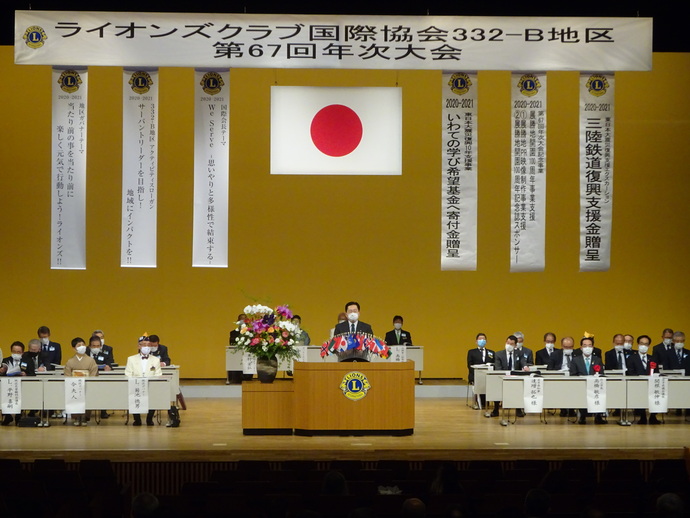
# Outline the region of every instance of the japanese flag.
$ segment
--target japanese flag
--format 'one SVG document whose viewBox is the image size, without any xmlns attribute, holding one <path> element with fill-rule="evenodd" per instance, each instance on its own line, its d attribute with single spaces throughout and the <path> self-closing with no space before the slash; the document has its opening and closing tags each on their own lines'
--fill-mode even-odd
<svg viewBox="0 0 690 518">
<path fill-rule="evenodd" d="M 271 91 L 271 174 L 388 175 L 400 175 L 402 166 L 402 90 L 397 87 L 288 87 L 272 86 Z"/>
</svg>

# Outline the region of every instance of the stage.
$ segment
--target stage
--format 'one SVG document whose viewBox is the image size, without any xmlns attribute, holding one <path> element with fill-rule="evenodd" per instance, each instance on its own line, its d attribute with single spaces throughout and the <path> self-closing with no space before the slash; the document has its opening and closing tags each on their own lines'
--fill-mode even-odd
<svg viewBox="0 0 690 518">
<path fill-rule="evenodd" d="M 34 429 L 11 426 L 1 428 L 3 457 L 19 458 L 24 463 L 39 458 L 62 458 L 69 462 L 107 458 L 114 462 L 193 462 L 232 463 L 239 461 L 264 460 L 279 461 L 302 460 L 330 461 L 335 459 L 368 461 L 385 460 L 506 460 L 529 459 L 559 460 L 656 459 L 682 459 L 690 442 L 690 422 L 672 412 L 665 416 L 665 424 L 622 426 L 616 425 L 616 418 L 610 416 L 608 425 L 594 425 L 592 417 L 584 427 L 557 415 L 548 415 L 548 424 L 541 423 L 539 414 L 530 414 L 507 427 L 501 426 L 498 418 L 484 418 L 484 412 L 471 409 L 465 397 L 428 397 L 432 395 L 462 394 L 466 387 L 456 382 L 425 380 L 424 387 L 417 387 L 415 427 L 413 435 L 405 437 L 367 436 L 355 437 L 245 436 L 242 432 L 240 386 L 225 386 L 221 380 L 194 382 L 182 381 L 188 409 L 180 411 L 182 423 L 179 428 L 165 428 L 166 415 L 162 415 L 162 426 L 125 426 L 125 414 L 119 411 L 98 425 L 92 420 L 87 427 L 75 427 L 58 419 L 51 419 L 52 427 Z M 194 397 L 210 393 L 217 397 Z"/>
</svg>

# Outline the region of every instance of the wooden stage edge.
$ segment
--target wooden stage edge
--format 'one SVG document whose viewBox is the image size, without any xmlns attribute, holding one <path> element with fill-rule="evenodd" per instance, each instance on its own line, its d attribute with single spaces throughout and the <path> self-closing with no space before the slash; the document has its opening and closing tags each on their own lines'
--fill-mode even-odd
<svg viewBox="0 0 690 518">
<path fill-rule="evenodd" d="M 522 459 L 567 460 L 588 459 L 592 460 L 631 459 L 644 460 L 689 458 L 690 424 L 684 417 L 666 414 L 665 424 L 654 426 L 646 425 L 618 426 L 611 417 L 608 425 L 594 425 L 591 418 L 585 427 L 556 416 L 549 416 L 549 424 L 541 423 L 538 415 L 531 414 L 506 427 L 502 426 L 496 418 L 484 418 L 483 412 L 470 409 L 463 398 L 417 398 L 415 402 L 415 427 L 413 435 L 404 437 L 376 436 L 316 437 L 284 436 L 245 436 L 242 432 L 241 398 L 195 398 L 187 400 L 188 409 L 181 411 L 182 422 L 180 428 L 125 426 L 125 415 L 120 411 L 98 425 L 92 422 L 86 427 L 75 427 L 57 420 L 48 428 L 0 427 L 0 457 L 17 458 L 24 462 L 47 458 L 62 458 L 69 462 L 77 462 L 82 459 L 109 459 L 114 462 L 189 462 L 222 463 L 258 460 L 280 461 L 303 460 L 360 460 L 365 461 L 388 460 L 493 460 L 506 461 Z"/>
</svg>

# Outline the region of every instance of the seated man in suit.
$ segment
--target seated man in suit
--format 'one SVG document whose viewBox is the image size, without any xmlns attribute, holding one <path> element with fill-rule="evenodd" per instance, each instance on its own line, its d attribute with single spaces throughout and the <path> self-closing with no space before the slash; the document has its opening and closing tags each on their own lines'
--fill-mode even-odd
<svg viewBox="0 0 690 518">
<path fill-rule="evenodd" d="M 551 355 L 547 364 L 547 370 L 570 371 L 570 367 L 572 362 L 574 345 L 574 339 L 569 336 L 561 338 L 561 349 L 555 349 Z M 560 410 L 560 417 L 576 417 L 575 409 L 564 409 L 566 408 Z"/>
<path fill-rule="evenodd" d="M 662 342 L 654 346 L 652 354 L 656 363 L 665 369 L 668 369 L 667 364 L 667 356 L 673 352 L 674 344 L 673 335 L 674 337 L 674 331 L 670 328 L 665 328 L 662 332 Z"/>
<path fill-rule="evenodd" d="M 161 367 L 165 367 L 172 364 L 168 351 L 168 347 L 164 345 L 159 343 L 160 341 L 158 335 L 153 334 L 148 337 L 149 345 L 151 349 L 151 354 L 159 358 Z"/>
<path fill-rule="evenodd" d="M 61 344 L 54 342 L 50 339 L 51 332 L 47 326 L 40 326 L 37 331 L 38 337 L 42 346 L 42 351 L 44 354 L 46 370 L 55 370 L 55 366 L 61 364 Z"/>
<path fill-rule="evenodd" d="M 101 342 L 101 352 L 102 356 L 108 358 L 109 362 L 107 362 L 111 365 L 116 362 L 114 358 L 114 352 L 113 347 L 105 343 L 104 332 L 98 328 L 97 330 L 93 331 L 92 336 L 98 336 Z"/>
<path fill-rule="evenodd" d="M 370 325 L 359 320 L 360 306 L 358 302 L 354 301 L 350 301 L 345 306 L 345 312 L 347 316 L 347 321 L 337 324 L 334 330 L 334 335 L 353 333 L 360 333 L 373 335 L 373 331 Z"/>
<path fill-rule="evenodd" d="M 534 364 L 534 358 L 533 351 L 529 348 L 523 345 L 524 341 L 524 334 L 521 332 L 515 332 L 513 336 L 516 336 L 517 340 L 515 351 L 519 356 L 521 356 L 524 364 L 529 366 Z"/>
<path fill-rule="evenodd" d="M 604 366 L 600 357 L 594 354 L 594 337 L 583 337 L 580 342 L 581 355 L 573 357 L 570 368 L 570 376 L 588 376 L 593 375 L 598 372 L 600 374 L 604 374 Z M 580 409 L 580 416 L 578 423 L 583 425 L 586 424 L 587 409 Z M 605 421 L 600 413 L 595 416 L 595 424 L 605 424 Z"/>
<path fill-rule="evenodd" d="M 507 337 L 504 350 L 497 351 L 494 356 L 494 371 L 510 371 L 529 370 L 528 366 L 525 362 L 524 357 L 516 351 L 517 338 L 514 334 Z M 498 416 L 499 401 L 495 401 L 493 410 L 490 414 L 487 412 L 484 417 L 494 417 Z M 519 416 L 524 416 L 524 412 L 519 408 L 515 414 Z"/>
<path fill-rule="evenodd" d="M 604 363 L 607 370 L 626 370 L 627 357 L 630 356 L 630 352 L 625 351 L 624 344 L 624 335 L 619 333 L 614 335 L 613 340 L 613 347 L 604 354 Z"/>
<path fill-rule="evenodd" d="M 296 340 L 296 345 L 306 346 L 310 346 L 310 338 L 309 334 L 305 330 L 301 328 L 301 315 L 293 315 L 291 322 L 296 326 L 295 334 Z"/>
<path fill-rule="evenodd" d="M 535 354 L 535 365 L 548 365 L 551 357 L 555 351 L 556 335 L 551 332 L 547 332 L 544 336 L 544 348 L 537 350 Z"/>
<path fill-rule="evenodd" d="M 155 377 L 162 376 L 161 363 L 159 358 L 151 353 L 150 341 L 147 335 L 140 337 L 138 343 L 139 353 L 128 357 L 125 372 L 125 376 L 130 377 Z M 149 410 L 146 421 L 148 427 L 154 425 L 153 417 L 156 410 Z M 141 415 L 136 413 L 133 417 L 133 426 L 142 426 Z"/>
<path fill-rule="evenodd" d="M 21 360 L 25 347 L 23 343 L 15 340 L 10 347 L 10 356 L 3 359 L 0 365 L 0 376 L 20 376 L 25 375 L 22 371 L 20 366 Z M 7 414 L 3 416 L 2 426 L 7 426 L 11 424 L 13 420 L 17 425 L 21 417 L 21 413 L 16 414 Z"/>
<path fill-rule="evenodd" d="M 28 342 L 27 351 L 23 353 L 20 362 L 20 367 L 23 376 L 35 376 L 40 372 L 46 372 L 50 363 L 50 358 L 47 352 L 42 351 L 42 342 L 38 339 L 33 339 Z M 45 410 L 40 412 L 42 420 L 36 426 L 43 427 L 49 427 L 50 423 L 48 419 L 49 411 Z M 30 417 L 34 417 L 37 411 L 33 410 L 29 414 Z"/>
<path fill-rule="evenodd" d="M 89 338 L 88 354 L 96 363 L 98 371 L 111 371 L 113 360 L 112 353 L 106 353 L 103 348 L 104 347 L 102 338 L 95 334 Z M 100 410 L 100 419 L 106 419 L 111 415 L 105 410 Z M 88 412 L 87 417 L 91 415 Z"/>
<path fill-rule="evenodd" d="M 636 354 L 631 354 L 627 361 L 627 374 L 633 376 L 648 376 L 655 372 L 659 373 L 659 367 L 654 360 L 653 356 L 648 354 L 648 352 L 651 342 L 651 338 L 646 335 L 642 335 L 637 338 L 638 350 Z M 654 425 L 660 423 L 655 414 L 650 413 L 649 422 L 647 418 L 647 413 L 645 409 L 636 409 L 634 414 L 640 416 L 638 424 L 649 424 Z"/>
<path fill-rule="evenodd" d="M 467 362 L 469 371 L 468 376 L 469 385 L 474 385 L 475 369 L 472 368 L 473 365 L 479 365 L 494 364 L 494 351 L 486 348 L 486 335 L 483 333 L 477 333 L 476 340 L 477 347 L 469 350 L 467 357 Z M 481 403 L 481 408 L 486 406 L 486 394 L 481 394 L 475 396 L 481 399 L 473 403 L 473 409 L 479 409 L 479 403 Z"/>
<path fill-rule="evenodd" d="M 412 346 L 412 341 L 411 334 L 402 328 L 403 322 L 403 317 L 399 315 L 393 316 L 393 323 L 394 329 L 386 333 L 385 338 L 386 345 L 403 345 Z"/>
</svg>

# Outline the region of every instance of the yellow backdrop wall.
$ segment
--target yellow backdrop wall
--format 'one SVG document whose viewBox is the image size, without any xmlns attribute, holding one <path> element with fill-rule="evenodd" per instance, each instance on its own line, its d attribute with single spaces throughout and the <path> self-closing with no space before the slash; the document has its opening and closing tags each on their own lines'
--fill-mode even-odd
<svg viewBox="0 0 690 518">
<path fill-rule="evenodd" d="M 542 273 L 509 273 L 510 209 L 509 72 L 479 72 L 479 164 L 478 269 L 475 273 L 440 271 L 440 71 L 231 70 L 230 257 L 228 269 L 192 268 L 193 70 L 162 68 L 160 75 L 159 187 L 158 244 L 158 269 L 120 268 L 121 174 L 121 68 L 92 67 L 89 74 L 87 216 L 87 271 L 50 270 L 50 67 L 13 65 L 13 47 L 0 47 L 2 116 L 0 120 L 0 346 L 7 355 L 11 341 L 33 339 L 38 325 L 48 325 L 65 349 L 74 335 L 86 338 L 94 328 L 103 328 L 120 361 L 136 351 L 136 338 L 145 331 L 159 334 L 187 378 L 224 377 L 224 347 L 236 316 L 249 302 L 290 303 L 317 344 L 324 340 L 347 299 L 362 303 L 362 317 L 380 336 L 390 329 L 393 314 L 402 314 L 417 344 L 425 346 L 426 377 L 466 377 L 466 354 L 479 330 L 488 333 L 489 347 L 501 348 L 506 335 L 521 329 L 526 335 L 526 344 L 539 349 L 544 331 L 579 337 L 586 330 L 595 334 L 601 347 L 608 349 L 613 333 L 651 334 L 656 341 L 663 327 L 690 330 L 689 267 L 690 214 L 685 195 L 690 189 L 690 54 L 655 54 L 652 73 L 617 73 L 612 269 L 604 273 L 579 273 L 578 73 L 548 73 L 548 109 L 546 270 Z M 404 99 L 403 174 L 397 177 L 270 176 L 269 171 L 269 90 L 271 85 L 402 86 Z"/>
</svg>

